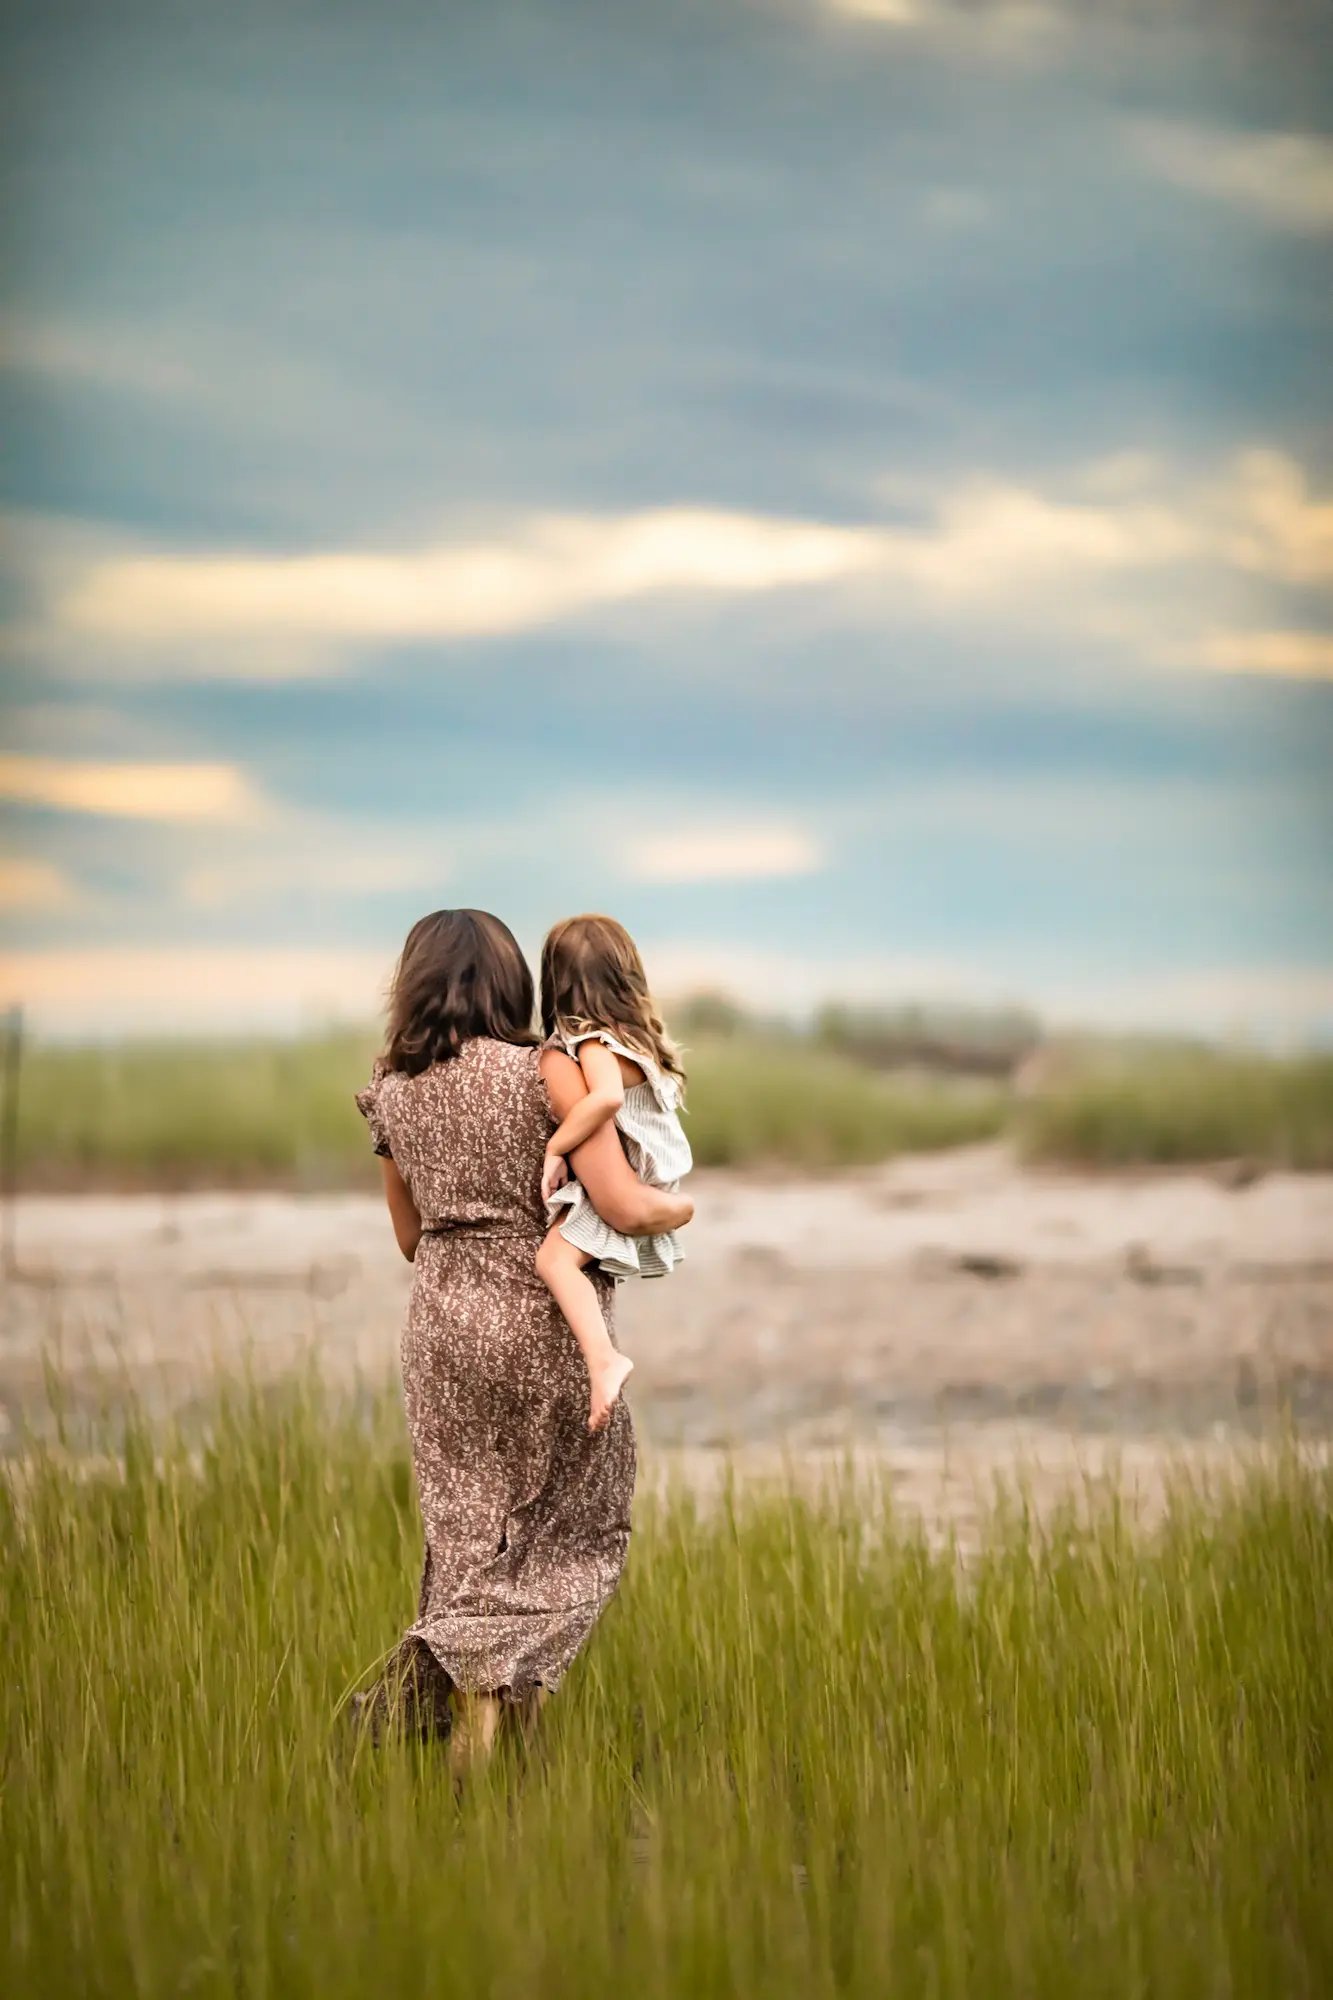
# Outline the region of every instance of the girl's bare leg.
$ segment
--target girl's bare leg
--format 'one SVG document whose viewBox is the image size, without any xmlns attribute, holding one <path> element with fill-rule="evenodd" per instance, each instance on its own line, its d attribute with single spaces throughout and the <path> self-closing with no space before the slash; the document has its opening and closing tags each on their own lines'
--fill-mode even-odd
<svg viewBox="0 0 1333 2000">
<path fill-rule="evenodd" d="M 559 1306 L 576 1339 L 588 1369 L 591 1388 L 588 1428 L 594 1432 L 603 1428 L 634 1364 L 612 1344 L 603 1320 L 595 1288 L 585 1273 L 591 1260 L 587 1254 L 562 1238 L 558 1225 L 551 1228 L 537 1254 L 536 1269 Z"/>
<path fill-rule="evenodd" d="M 454 1715 L 449 1740 L 450 1767 L 456 1780 L 462 1780 L 488 1762 L 493 1749 L 501 1713 L 501 1703 L 496 1695 L 479 1693 L 465 1694 L 459 1689 L 454 1696 Z"/>
</svg>

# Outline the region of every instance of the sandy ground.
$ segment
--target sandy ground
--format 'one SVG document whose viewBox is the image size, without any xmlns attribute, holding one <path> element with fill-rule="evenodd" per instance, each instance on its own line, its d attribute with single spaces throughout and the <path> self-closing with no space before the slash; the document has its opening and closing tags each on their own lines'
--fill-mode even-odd
<svg viewBox="0 0 1333 2000">
<path fill-rule="evenodd" d="M 887 1466 L 910 1499 L 951 1488 L 948 1513 L 966 1515 L 976 1490 L 1021 1466 L 1044 1482 L 1112 1464 L 1148 1492 L 1170 1456 L 1206 1466 L 1233 1456 L 1236 1442 L 1288 1420 L 1310 1439 L 1333 1438 L 1333 1176 L 1272 1175 L 1239 1187 L 1207 1173 L 1093 1177 L 1024 1170 L 1003 1147 L 982 1147 L 816 1180 L 720 1173 L 695 1176 L 698 1217 L 687 1238 L 688 1261 L 673 1279 L 622 1288 L 621 1341 L 636 1358 L 631 1400 L 652 1456 L 702 1472 L 727 1445 L 751 1471 L 770 1469 L 792 1453 L 808 1471 L 849 1446 Z M 20 1448 L 24 1431 L 49 1428 L 46 1369 L 58 1366 L 76 1418 L 132 1389 L 155 1407 L 187 1408 L 207 1396 L 216 1369 L 248 1365 L 261 1380 L 284 1374 L 307 1352 L 336 1383 L 380 1382 L 392 1371 L 409 1272 L 396 1253 L 381 1204 L 372 1198 L 222 1195 L 23 1198 L 12 1218 L 17 1274 L 6 1283 L 0 1331 L 0 1446 Z"/>
</svg>

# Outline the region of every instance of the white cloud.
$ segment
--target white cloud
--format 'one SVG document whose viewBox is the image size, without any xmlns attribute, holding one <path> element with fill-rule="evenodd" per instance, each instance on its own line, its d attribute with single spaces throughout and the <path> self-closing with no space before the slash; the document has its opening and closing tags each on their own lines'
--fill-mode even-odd
<svg viewBox="0 0 1333 2000">
<path fill-rule="evenodd" d="M 825 847 L 804 829 L 788 826 L 757 825 L 704 828 L 676 834 L 664 834 L 632 842 L 626 854 L 626 872 L 639 881 L 675 883 L 792 877 L 816 872 L 825 862 Z"/>
<path fill-rule="evenodd" d="M 238 853 L 235 847 L 190 861 L 179 878 L 178 893 L 182 905 L 199 912 L 288 902 L 317 893 L 349 899 L 416 889 L 428 894 L 440 890 L 453 872 L 452 859 L 440 852 L 438 837 L 414 841 L 385 837 L 383 830 L 317 816 L 288 813 L 265 826 L 262 846 Z"/>
<path fill-rule="evenodd" d="M 1271 450 L 1255 450 L 1242 454 L 1234 463 L 1231 486 L 1218 497 L 1219 553 L 1242 569 L 1287 583 L 1316 584 L 1333 582 L 1333 500 L 1313 497 L 1305 471 L 1291 458 Z"/>
<path fill-rule="evenodd" d="M 1041 0 L 986 0 L 983 6 L 972 0 L 815 0 L 820 10 L 844 19 L 892 29 L 916 31 L 944 41 L 964 55 L 1021 58 L 1044 54 L 1064 33 L 1068 24 L 1066 7 Z"/>
<path fill-rule="evenodd" d="M 1333 583 L 1333 501 L 1313 491 L 1303 466 L 1282 452 L 1256 447 L 1202 472 L 1188 472 L 1133 448 L 1039 484 L 979 473 L 930 492 L 916 479 L 885 480 L 879 489 L 886 508 L 912 525 L 878 519 L 843 525 L 689 507 L 606 516 L 558 515 L 519 519 L 486 537 L 460 537 L 415 549 L 330 551 L 302 556 L 108 548 L 48 523 L 26 523 L 31 572 L 45 606 L 22 640 L 71 674 L 172 679 L 193 676 L 283 678 L 327 672 L 367 646 L 519 633 L 669 596 L 834 592 L 855 609 L 897 626 L 905 613 L 965 628 L 1000 620 L 1012 635 L 1035 629 L 1108 641 L 1140 663 L 1184 659 L 1205 620 L 1272 622 L 1254 593 L 1266 585 Z M 1135 577 L 1153 581 L 1153 599 L 1125 587 Z"/>
<path fill-rule="evenodd" d="M 102 817 L 186 822 L 197 821 L 243 822 L 258 817 L 262 806 L 244 774 L 232 764 L 107 763 L 0 754 L 0 799 L 64 812 Z"/>
<path fill-rule="evenodd" d="M 516 523 L 502 539 L 446 542 L 411 552 L 352 551 L 290 556 L 155 553 L 96 562 L 55 600 L 55 621 L 69 633 L 133 647 L 173 647 L 181 641 L 211 640 L 241 647 L 260 639 L 275 662 L 287 647 L 459 638 L 523 632 L 604 605 L 672 592 L 754 593 L 835 581 L 872 565 L 877 553 L 874 529 L 676 507 L 615 517 L 549 516 Z"/>
<path fill-rule="evenodd" d="M 1333 139 L 1318 134 L 1295 132 L 1244 132 L 1184 123 L 1143 122 L 1132 127 L 1131 142 L 1148 167 L 1172 184 L 1221 201 L 1281 230 L 1316 235 L 1333 231 Z"/>
<path fill-rule="evenodd" d="M 389 954 L 339 950 L 226 947 L 108 947 L 18 950 L 0 958 L 0 1003 L 20 1002 L 39 1033 L 64 1036 L 208 1031 L 295 1030 L 326 1020 L 370 1021 L 380 1010 L 393 963 Z"/>
<path fill-rule="evenodd" d="M 1025 961 L 882 955 L 843 958 L 648 936 L 640 939 L 656 991 L 675 998 L 702 990 L 723 990 L 759 1010 L 801 1015 L 828 1000 L 889 1004 L 913 1000 L 1034 1005 L 1052 1025 L 1190 1032 L 1288 1042 L 1333 1035 L 1333 967 L 1219 965 L 1192 973 L 1120 978 L 1095 968 L 1082 975 Z M 380 1011 L 392 965 L 392 951 L 247 947 L 106 947 L 17 950 L 0 959 L 0 1005 L 20 1000 L 38 1033 L 62 1036 L 300 1029 L 329 1020 L 370 1022 Z"/>
<path fill-rule="evenodd" d="M 1275 586 L 1333 584 L 1333 501 L 1313 491 L 1303 466 L 1283 453 L 1255 447 L 1204 473 L 1186 473 L 1150 453 L 1130 450 L 1075 471 L 1044 489 L 993 479 L 975 479 L 941 495 L 926 527 L 895 536 L 883 573 L 914 593 L 933 616 L 953 621 L 996 619 L 1013 635 L 1031 628 L 1109 644 L 1136 665 L 1207 666 L 1206 632 L 1219 615 L 1261 623 L 1273 615 Z M 1288 646 L 1282 672 L 1323 675 L 1318 649 Z M 885 498 L 904 505 L 907 495 L 886 485 Z M 1271 660 L 1255 658 L 1253 672 L 1275 671 Z M 1230 670 L 1246 670 L 1235 653 Z"/>
<path fill-rule="evenodd" d="M 1226 674 L 1271 676 L 1278 678 L 1333 680 L 1333 634 L 1292 630 L 1245 630 L 1209 632 L 1182 654 L 1182 664 L 1201 667 Z"/>
<path fill-rule="evenodd" d="M 887 566 L 933 590 L 970 592 L 996 599 L 1044 574 L 1089 579 L 1140 570 L 1168 570 L 1198 564 L 1227 567 L 1282 582 L 1317 583 L 1333 580 L 1333 502 L 1313 494 L 1305 469 L 1287 454 L 1255 447 L 1236 454 L 1211 474 L 1183 474 L 1150 452 L 1130 450 L 1079 469 L 1044 489 L 996 478 L 974 477 L 938 498 L 934 522 L 923 529 L 890 537 Z M 886 482 L 885 497 L 902 497 Z"/>
<path fill-rule="evenodd" d="M 75 885 L 67 874 L 52 862 L 38 858 L 11 856 L 0 858 L 0 910 L 30 912 L 66 908 L 77 900 Z"/>
<path fill-rule="evenodd" d="M 1160 568 L 1192 559 L 1201 551 L 1201 526 L 1162 498 L 1139 498 L 1097 503 L 985 479 L 972 481 L 945 498 L 933 528 L 917 533 L 891 536 L 885 567 L 929 592 L 995 600 L 1025 589 L 1035 579 L 1050 576 L 1099 576 L 1136 569 Z"/>
<path fill-rule="evenodd" d="M 920 0 L 827 0 L 832 11 L 856 19 L 869 21 L 889 26 L 910 26 L 920 21 L 927 10 Z"/>
</svg>

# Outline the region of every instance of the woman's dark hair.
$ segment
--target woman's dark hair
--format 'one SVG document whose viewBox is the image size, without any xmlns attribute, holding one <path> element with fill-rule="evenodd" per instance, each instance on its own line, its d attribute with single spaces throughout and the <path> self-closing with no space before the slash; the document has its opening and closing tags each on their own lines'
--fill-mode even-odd
<svg viewBox="0 0 1333 2000">
<path fill-rule="evenodd" d="M 533 1045 L 534 986 L 531 972 L 511 931 L 497 918 L 481 910 L 440 910 L 420 919 L 409 932 L 395 971 L 390 994 L 385 1059 L 389 1069 L 416 1076 L 434 1064 L 455 1058 L 469 1038 L 484 1037 L 519 1045 Z"/>
</svg>

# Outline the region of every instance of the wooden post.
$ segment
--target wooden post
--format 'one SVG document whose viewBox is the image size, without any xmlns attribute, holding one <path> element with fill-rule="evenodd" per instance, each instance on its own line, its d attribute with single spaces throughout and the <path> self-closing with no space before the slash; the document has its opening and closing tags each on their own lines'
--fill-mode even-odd
<svg viewBox="0 0 1333 2000">
<path fill-rule="evenodd" d="M 16 1205 L 19 1182 L 18 1149 L 18 1123 L 23 1034 L 22 1005 L 14 1004 L 6 1016 L 3 1060 L 3 1105 L 0 1109 L 0 1260 L 5 1278 L 11 1280 L 17 1276 Z"/>
</svg>

